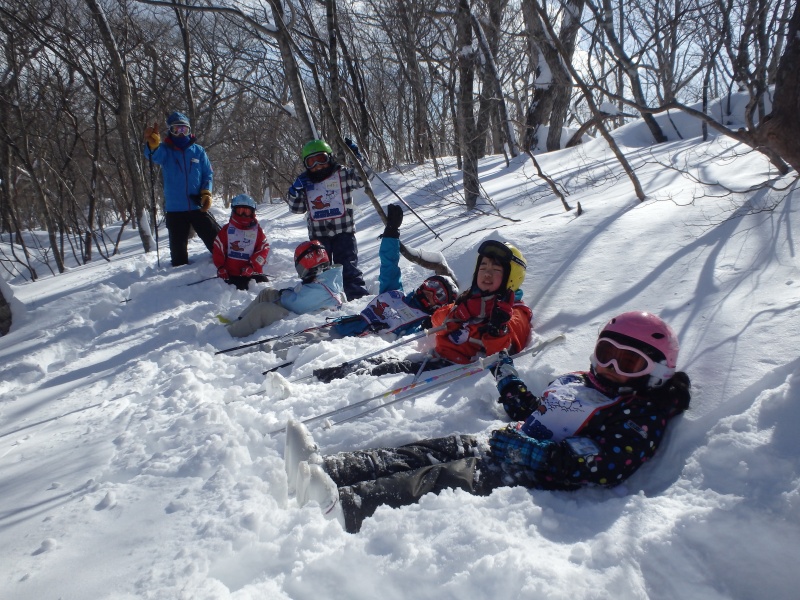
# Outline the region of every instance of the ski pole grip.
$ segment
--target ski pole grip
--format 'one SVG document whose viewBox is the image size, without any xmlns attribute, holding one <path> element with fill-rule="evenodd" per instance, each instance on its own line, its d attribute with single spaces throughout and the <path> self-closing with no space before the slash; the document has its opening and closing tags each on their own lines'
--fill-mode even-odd
<svg viewBox="0 0 800 600">
<path fill-rule="evenodd" d="M 443 330 L 446 329 L 446 324 L 444 324 L 439 326 L 427 329 L 423 329 L 426 336 Z"/>
</svg>

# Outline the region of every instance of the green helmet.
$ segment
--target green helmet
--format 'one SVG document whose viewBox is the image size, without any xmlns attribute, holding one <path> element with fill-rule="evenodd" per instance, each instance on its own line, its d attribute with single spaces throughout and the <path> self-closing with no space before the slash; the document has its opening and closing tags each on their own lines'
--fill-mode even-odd
<svg viewBox="0 0 800 600">
<path fill-rule="evenodd" d="M 301 153 L 301 158 L 304 162 L 308 156 L 322 152 L 332 155 L 333 153 L 332 149 L 328 143 L 321 139 L 317 139 L 307 142 L 303 147 Z"/>
</svg>

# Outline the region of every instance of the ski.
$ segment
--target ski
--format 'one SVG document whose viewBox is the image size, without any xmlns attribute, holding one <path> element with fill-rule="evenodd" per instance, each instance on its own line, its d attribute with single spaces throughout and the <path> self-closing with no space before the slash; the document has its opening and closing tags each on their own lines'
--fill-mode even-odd
<svg viewBox="0 0 800 600">
<path fill-rule="evenodd" d="M 441 326 L 423 330 L 422 332 L 401 340 L 374 352 L 368 353 L 357 358 L 342 363 L 337 367 L 344 368 L 357 364 L 362 361 L 381 354 L 387 351 L 407 344 L 442 330 L 447 326 L 442 325 Z M 313 378 L 314 374 L 312 374 L 290 380 L 292 382 L 297 382 Z"/>
<path fill-rule="evenodd" d="M 330 327 L 338 321 L 332 321 L 322 325 L 310 327 L 300 331 L 292 332 L 252 342 L 236 346 L 221 350 L 215 352 L 215 355 L 223 354 L 266 344 L 275 341 L 283 339 L 289 339 L 312 331 Z"/>
</svg>

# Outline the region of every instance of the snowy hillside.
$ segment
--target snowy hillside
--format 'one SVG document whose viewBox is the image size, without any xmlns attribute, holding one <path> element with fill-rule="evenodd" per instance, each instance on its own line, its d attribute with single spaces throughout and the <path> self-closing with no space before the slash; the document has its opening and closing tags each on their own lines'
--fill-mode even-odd
<svg viewBox="0 0 800 600">
<path fill-rule="evenodd" d="M 483 215 L 468 213 L 456 202 L 459 176 L 451 159 L 438 180 L 427 166 L 381 174 L 443 238 L 439 241 L 407 211 L 400 237 L 409 246 L 442 252 L 463 288 L 470 281 L 479 242 L 489 238 L 515 243 L 529 261 L 523 297 L 532 308 L 537 337 L 566 333 L 566 341 L 516 363 L 524 379 L 537 391 L 559 373 L 587 368 L 597 330 L 613 315 L 636 308 L 657 313 L 672 325 L 682 341 L 679 365 L 693 380 L 692 410 L 675 421 L 658 456 L 618 489 L 567 493 L 504 488 L 485 498 L 450 490 L 403 509 L 380 508 L 357 535 L 349 535 L 312 505 L 301 508 L 286 494 L 282 435 L 269 436 L 292 416 L 305 419 L 390 390 L 411 380 L 411 376 L 352 376 L 328 385 L 299 377 L 387 345 L 379 338 L 345 339 L 291 351 L 295 364 L 267 377 L 261 373 L 279 362 L 273 353 L 213 354 L 235 344 L 215 315 L 236 316 L 255 295 L 212 280 L 188 286 L 216 273 L 200 240 L 190 242 L 190 265 L 171 269 L 163 229 L 160 269 L 155 254 L 143 255 L 136 232 L 126 231 L 123 254 L 32 283 L 14 277 L 3 286 L 14 294 L 12 330 L 0 343 L 0 599 L 68 599 L 462 599 L 466 598 L 631 599 L 794 599 L 800 580 L 800 350 L 800 205 L 793 174 L 779 179 L 764 158 L 724 139 L 702 142 L 698 123 L 675 113 L 663 121 L 671 142 L 651 147 L 647 130 L 637 122 L 615 132 L 649 198 L 642 204 L 603 141 L 537 157 L 546 173 L 566 188 L 571 207 L 580 202 L 585 214 L 568 213 L 537 177 L 528 158 L 489 157 L 481 162 L 481 182 L 493 206 L 482 204 Z M 487 431 L 505 422 L 490 375 L 482 374 L 345 424 L 312 430 L 324 453 L 404 443 L 426 437 Z M 292 249 L 306 238 L 305 222 L 281 205 L 263 205 L 258 214 L 272 246 L 268 271 L 276 288 L 293 283 Z M 370 291 L 377 294 L 377 251 L 382 227 L 363 193 L 358 196 L 359 253 Z M 293 317 L 262 330 L 243 343 L 321 324 L 331 312 Z M 416 286 L 427 273 L 402 260 L 406 289 Z M 774 189 L 732 194 L 724 189 L 743 190 L 771 178 Z M 375 190 L 384 205 L 395 200 L 378 181 Z M 422 348 L 416 343 L 389 351 L 398 357 Z M 367 299 L 345 304 L 346 314 L 358 313 Z"/>
</svg>

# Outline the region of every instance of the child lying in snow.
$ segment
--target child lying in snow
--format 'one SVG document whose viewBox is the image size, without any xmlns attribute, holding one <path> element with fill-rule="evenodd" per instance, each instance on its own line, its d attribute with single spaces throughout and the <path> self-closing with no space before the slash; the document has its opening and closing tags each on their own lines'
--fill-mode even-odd
<svg viewBox="0 0 800 600">
<path fill-rule="evenodd" d="M 486 435 L 455 435 L 444 438 L 423 440 L 399 447 L 346 452 L 321 457 L 311 435 L 303 425 L 291 420 L 287 426 L 285 461 L 288 483 L 300 505 L 316 500 L 327 515 L 337 518 L 348 532 L 358 532 L 363 522 L 382 504 L 397 507 L 414 503 L 425 494 L 455 487 L 476 495 L 488 495 L 497 487 L 519 485 L 531 488 L 573 490 L 589 485 L 612 486 L 620 484 L 655 454 L 671 418 L 689 408 L 691 383 L 685 373 L 675 371 L 679 347 L 674 331 L 657 316 L 642 312 L 627 312 L 610 320 L 599 335 L 588 372 L 576 372 L 558 377 L 538 398 L 525 388 L 508 357 L 496 370 L 500 399 L 508 415 L 517 422 Z"/>
<path fill-rule="evenodd" d="M 431 317 L 433 327 L 444 326 L 436 334 L 434 356 L 421 359 L 373 359 L 365 363 L 316 369 L 313 374 L 321 381 L 328 382 L 343 377 L 352 372 L 380 375 L 394 373 L 415 373 L 473 361 L 480 355 L 491 355 L 510 348 L 512 353 L 520 352 L 527 343 L 531 330 L 531 310 L 521 301 L 522 293 L 520 287 L 525 278 L 526 262 L 519 250 L 511 244 L 489 240 L 481 244 L 470 289 L 459 296 L 454 303 L 439 308 Z"/>
<path fill-rule="evenodd" d="M 326 308 L 340 308 L 345 299 L 343 289 L 342 271 L 340 266 L 331 264 L 325 248 L 316 239 L 300 244 L 295 251 L 295 266 L 302 282 L 295 287 L 279 290 L 268 288 L 262 290 L 255 299 L 243 312 L 237 320 L 225 325 L 231 336 L 239 338 L 248 336 L 293 312 L 303 314 Z"/>
</svg>

